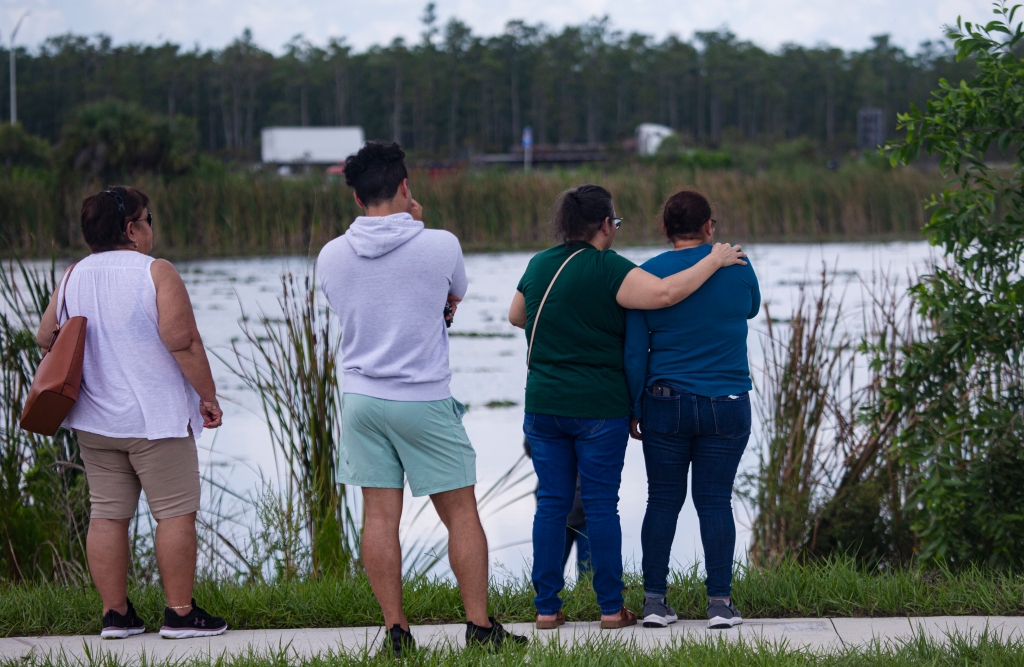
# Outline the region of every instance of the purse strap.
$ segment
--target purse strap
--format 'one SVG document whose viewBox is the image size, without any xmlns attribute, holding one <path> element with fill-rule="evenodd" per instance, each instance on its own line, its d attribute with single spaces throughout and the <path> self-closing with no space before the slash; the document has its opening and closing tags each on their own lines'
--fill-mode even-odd
<svg viewBox="0 0 1024 667">
<path fill-rule="evenodd" d="M 528 347 L 528 352 L 526 364 L 529 369 L 537 326 L 542 310 L 555 282 L 566 265 L 575 257 L 587 248 L 581 248 L 568 257 L 562 264 L 550 282 L 539 304 L 537 313 L 535 317 Z"/>
<path fill-rule="evenodd" d="M 57 329 L 59 329 L 61 325 L 60 319 L 62 313 L 64 316 L 65 322 L 70 318 L 67 307 L 66 300 L 66 293 L 67 287 L 71 274 L 77 263 L 70 266 L 64 275 L 62 282 L 62 287 L 60 291 L 59 300 L 60 304 L 57 309 Z"/>
</svg>

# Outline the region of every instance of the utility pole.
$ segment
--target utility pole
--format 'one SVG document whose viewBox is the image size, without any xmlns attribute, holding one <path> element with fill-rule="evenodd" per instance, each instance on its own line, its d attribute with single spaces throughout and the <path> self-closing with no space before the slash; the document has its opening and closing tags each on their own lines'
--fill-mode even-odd
<svg viewBox="0 0 1024 667">
<path fill-rule="evenodd" d="M 16 36 L 24 19 L 29 15 L 29 11 L 27 10 L 22 14 L 10 36 L 10 50 L 9 54 L 10 74 L 10 107 L 11 125 L 17 124 L 16 73 L 15 48 L 14 44 Z"/>
</svg>

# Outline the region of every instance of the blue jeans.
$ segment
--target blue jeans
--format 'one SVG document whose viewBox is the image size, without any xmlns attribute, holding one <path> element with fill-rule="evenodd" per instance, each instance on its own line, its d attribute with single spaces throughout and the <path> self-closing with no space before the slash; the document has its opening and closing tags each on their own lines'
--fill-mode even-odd
<svg viewBox="0 0 1024 667">
<path fill-rule="evenodd" d="M 590 547 L 593 584 L 602 614 L 615 614 L 623 607 L 623 595 L 621 543 L 622 539 L 618 511 L 618 494 L 628 437 L 629 418 L 601 419 L 582 419 L 527 413 L 524 420 L 524 431 L 531 445 L 534 467 L 538 478 L 537 505 L 533 528 L 533 584 L 536 592 L 535 607 L 540 615 L 556 614 L 562 603 L 558 595 L 564 587 L 563 557 L 566 544 L 566 522 L 575 498 L 577 472 L 581 480 L 580 486 Z"/>
<path fill-rule="evenodd" d="M 750 434 L 751 414 L 749 395 L 705 397 L 674 388 L 671 396 L 656 396 L 648 389 L 644 394 L 642 427 L 643 447 L 648 478 L 649 497 L 641 534 L 643 555 L 642 560 L 645 593 L 666 595 L 670 555 L 679 513 L 686 498 L 688 469 L 692 462 L 693 500 L 699 518 L 701 538 L 705 554 L 706 590 L 709 597 L 730 597 L 736 534 L 731 500 L 735 475 Z"/>
</svg>

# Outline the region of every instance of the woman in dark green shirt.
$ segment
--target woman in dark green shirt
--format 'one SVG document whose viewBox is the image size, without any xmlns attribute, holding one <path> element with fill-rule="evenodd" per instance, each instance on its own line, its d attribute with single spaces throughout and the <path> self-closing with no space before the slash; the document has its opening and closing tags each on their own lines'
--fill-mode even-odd
<svg viewBox="0 0 1024 667">
<path fill-rule="evenodd" d="M 615 215 L 610 193 L 598 185 L 583 185 L 560 196 L 554 223 L 563 243 L 534 256 L 521 280 L 509 312 L 509 322 L 525 329 L 529 346 L 524 430 L 530 442 L 538 481 L 538 504 L 533 526 L 533 579 L 538 628 L 553 628 L 564 622 L 559 594 L 565 584 L 561 565 L 564 548 L 566 519 L 572 507 L 578 474 L 591 547 L 594 587 L 602 611 L 602 628 L 617 628 L 635 624 L 638 617 L 623 606 L 622 589 L 621 529 L 617 510 L 618 494 L 629 428 L 630 398 L 623 364 L 626 308 L 643 310 L 670 307 L 687 297 L 720 267 L 745 263 L 739 247 L 718 243 L 706 258 L 685 271 L 660 279 L 646 272 L 610 249 L 622 220 Z"/>
</svg>

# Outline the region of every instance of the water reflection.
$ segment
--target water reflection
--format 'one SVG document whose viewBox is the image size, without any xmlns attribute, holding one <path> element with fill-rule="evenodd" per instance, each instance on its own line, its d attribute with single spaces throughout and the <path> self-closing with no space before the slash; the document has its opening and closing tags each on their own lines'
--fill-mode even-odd
<svg viewBox="0 0 1024 667">
<path fill-rule="evenodd" d="M 501 253 L 466 256 L 469 290 L 451 330 L 452 394 L 470 407 L 464 423 L 478 453 L 478 493 L 482 493 L 518 462 L 522 452 L 522 404 L 526 376 L 523 334 L 506 322 L 507 307 L 532 253 Z M 922 242 L 881 244 L 751 245 L 746 249 L 760 281 L 763 300 L 769 304 L 774 317 L 788 318 L 800 285 L 817 283 L 823 265 L 835 270 L 838 289 L 844 291 L 848 330 L 857 334 L 862 321 L 858 309 L 865 299 L 860 283 L 883 271 L 906 286 L 908 273 L 923 266 L 931 255 L 929 245 Z M 208 346 L 231 359 L 230 344 L 239 338 L 238 319 L 242 313 L 276 315 L 281 272 L 305 273 L 311 266 L 305 258 L 263 258 L 235 260 L 210 260 L 178 263 L 193 300 L 198 323 Z M 205 435 L 200 443 L 205 460 L 218 463 L 217 469 L 229 488 L 244 496 L 259 484 L 259 472 L 274 477 L 275 461 L 257 401 L 221 363 L 213 359 L 215 376 L 225 400 L 225 427 Z M 506 493 L 506 498 L 525 496 L 507 507 L 505 502 L 490 502 L 483 513 L 494 564 L 512 576 L 521 575 L 531 555 L 529 541 L 534 504 L 529 479 Z M 646 478 L 640 444 L 632 440 L 626 457 L 620 503 L 624 557 L 639 570 L 640 528 L 646 501 Z M 681 568 L 702 558 L 696 514 L 689 498 L 680 516 L 672 563 Z M 428 541 L 438 521 L 429 507 L 413 522 L 414 511 L 405 511 L 404 539 Z M 748 344 L 756 385 L 763 360 L 760 338 L 764 325 L 764 310 L 752 323 Z M 738 555 L 744 553 L 749 540 L 750 518 L 737 501 Z M 659 248 L 622 249 L 622 254 L 639 263 L 663 250 Z M 755 410 L 754 434 L 740 470 L 756 464 L 758 427 Z M 407 509 L 421 506 L 407 494 Z"/>
</svg>

